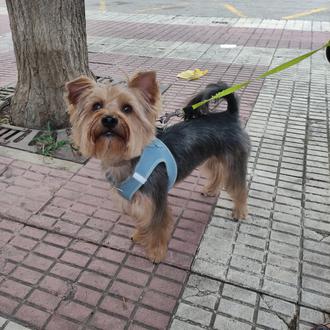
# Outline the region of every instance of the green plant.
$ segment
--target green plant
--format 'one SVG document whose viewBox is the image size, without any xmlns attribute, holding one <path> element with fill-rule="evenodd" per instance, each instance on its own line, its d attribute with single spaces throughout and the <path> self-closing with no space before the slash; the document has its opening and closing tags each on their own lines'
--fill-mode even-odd
<svg viewBox="0 0 330 330">
<path fill-rule="evenodd" d="M 52 157 L 59 149 L 70 144 L 70 141 L 66 140 L 57 141 L 56 134 L 56 132 L 52 130 L 49 124 L 47 126 L 47 130 L 43 132 L 32 140 L 33 144 L 37 146 L 39 152 L 44 156 Z"/>
</svg>

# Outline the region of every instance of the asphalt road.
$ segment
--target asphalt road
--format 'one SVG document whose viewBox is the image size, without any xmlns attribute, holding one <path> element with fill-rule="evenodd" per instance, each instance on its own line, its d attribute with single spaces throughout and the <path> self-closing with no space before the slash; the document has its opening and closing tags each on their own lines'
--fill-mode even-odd
<svg viewBox="0 0 330 330">
<path fill-rule="evenodd" d="M 190 16 L 195 16 L 238 17 L 266 18 L 275 19 L 298 19 L 309 20 L 330 21 L 330 1 L 324 0 L 288 0 L 231 0 L 227 1 L 209 0 L 151 0 L 124 0 L 120 1 L 100 0 L 85 0 L 87 9 L 96 9 L 102 11 L 110 11 L 131 13 L 185 15 Z"/>
</svg>

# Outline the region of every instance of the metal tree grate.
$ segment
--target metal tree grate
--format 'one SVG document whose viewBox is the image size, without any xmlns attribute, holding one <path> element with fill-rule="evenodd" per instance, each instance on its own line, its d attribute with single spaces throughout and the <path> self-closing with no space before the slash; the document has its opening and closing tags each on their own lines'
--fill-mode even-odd
<svg viewBox="0 0 330 330">
<path fill-rule="evenodd" d="M 27 129 L 19 127 L 4 124 L 0 124 L 0 146 L 4 146 L 34 153 L 40 153 L 40 149 L 36 143 L 36 139 L 41 136 L 45 132 L 39 130 L 31 129 Z M 82 164 L 86 162 L 87 158 L 81 156 L 79 152 L 78 152 L 72 148 L 71 144 L 66 144 L 65 147 L 59 149 L 55 151 L 52 157 L 71 161 Z M 70 141 L 70 138 L 66 129 L 65 129 L 55 131 L 56 141 Z"/>
<path fill-rule="evenodd" d="M 5 124 L 0 124 L 0 145 L 3 145 L 23 150 L 34 151 L 34 148 L 29 145 L 33 139 L 39 131 L 37 130 L 23 128 L 9 125 Z"/>
<path fill-rule="evenodd" d="M 96 76 L 96 80 L 97 82 L 106 83 L 113 83 L 114 81 L 114 79 L 109 76 L 103 76 L 105 77 L 100 76 Z"/>
<path fill-rule="evenodd" d="M 15 91 L 15 88 L 13 87 L 1 87 L 0 90 L 0 111 L 4 108 L 8 106 L 10 103 L 12 97 Z"/>
</svg>

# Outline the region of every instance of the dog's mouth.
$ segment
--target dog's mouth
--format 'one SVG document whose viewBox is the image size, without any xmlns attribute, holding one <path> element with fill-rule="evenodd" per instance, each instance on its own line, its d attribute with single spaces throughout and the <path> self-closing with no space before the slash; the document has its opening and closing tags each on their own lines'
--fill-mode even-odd
<svg viewBox="0 0 330 330">
<path fill-rule="evenodd" d="M 95 131 L 94 138 L 96 142 L 99 139 L 104 139 L 111 140 L 115 138 L 118 139 L 122 140 L 124 142 L 128 141 L 129 136 L 128 129 L 125 125 L 121 124 L 119 124 L 115 127 L 110 129 L 103 126 L 99 127 Z"/>
<path fill-rule="evenodd" d="M 113 129 L 109 130 L 108 129 L 104 129 L 104 132 L 101 133 L 100 136 L 105 137 L 109 139 L 113 138 L 114 137 L 120 137 L 118 138 L 124 139 L 124 136 L 121 135 L 120 132 L 117 131 Z"/>
</svg>

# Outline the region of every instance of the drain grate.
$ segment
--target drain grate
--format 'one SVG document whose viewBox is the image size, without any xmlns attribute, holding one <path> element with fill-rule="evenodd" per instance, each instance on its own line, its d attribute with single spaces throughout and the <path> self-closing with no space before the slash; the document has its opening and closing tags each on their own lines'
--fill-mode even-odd
<svg viewBox="0 0 330 330">
<path fill-rule="evenodd" d="M 23 128 L 5 124 L 0 124 L 0 145 L 3 145 L 19 149 L 31 151 L 35 151 L 34 148 L 29 145 L 30 143 L 39 131 L 37 130 Z"/>
<path fill-rule="evenodd" d="M 102 83 L 113 83 L 114 81 L 114 79 L 109 76 L 96 76 L 96 81 Z"/>
<path fill-rule="evenodd" d="M 8 106 L 10 103 L 12 97 L 15 91 L 15 88 L 13 87 L 1 87 L 0 90 L 0 111 L 4 108 Z"/>
<path fill-rule="evenodd" d="M 43 131 L 32 129 L 27 129 L 10 125 L 0 124 L 0 146 L 4 146 L 34 153 L 39 153 L 40 151 L 35 141 L 43 132 Z M 88 160 L 86 158 L 81 156 L 80 153 L 73 149 L 70 144 L 66 143 L 64 147 L 56 151 L 52 157 L 71 161 L 82 164 Z M 56 141 L 70 141 L 70 138 L 68 134 L 68 129 L 56 130 Z"/>
</svg>

